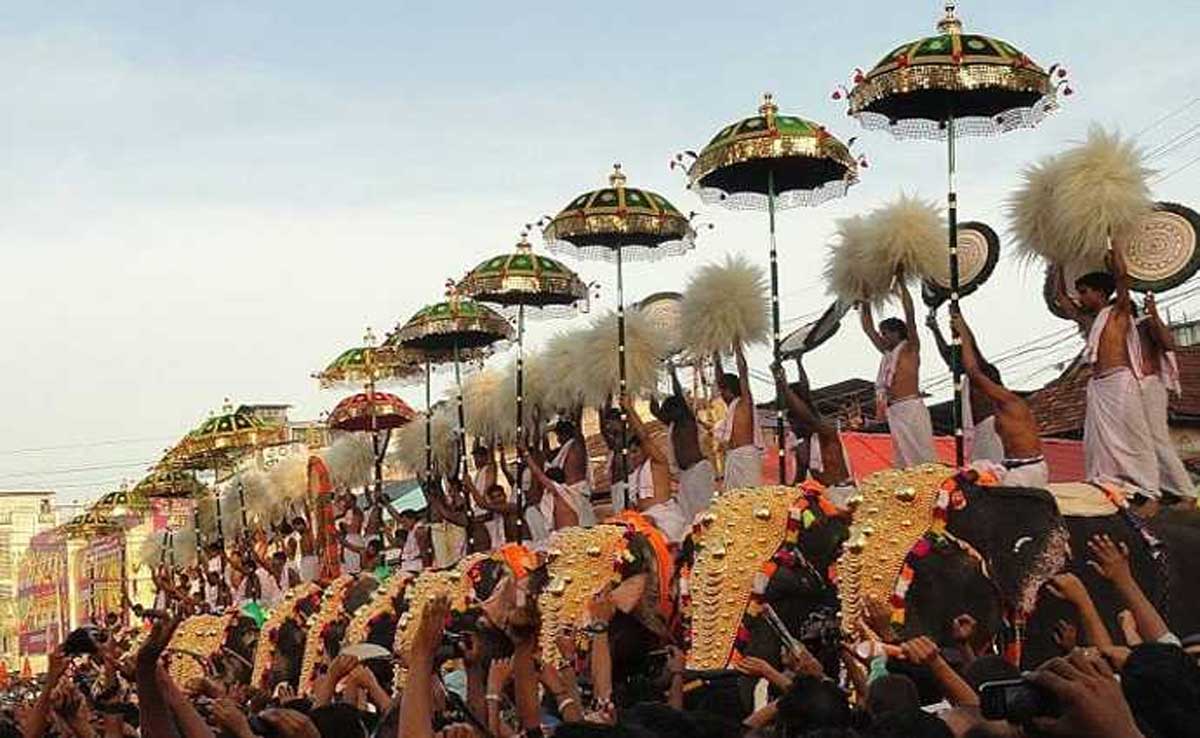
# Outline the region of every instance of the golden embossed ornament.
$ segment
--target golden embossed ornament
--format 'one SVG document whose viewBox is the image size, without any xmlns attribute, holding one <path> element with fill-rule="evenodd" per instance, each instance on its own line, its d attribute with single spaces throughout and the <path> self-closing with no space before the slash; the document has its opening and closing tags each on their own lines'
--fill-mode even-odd
<svg viewBox="0 0 1200 738">
<path fill-rule="evenodd" d="M 560 530 L 552 534 L 548 545 L 561 553 L 546 564 L 549 583 L 537 600 L 541 619 L 539 642 L 543 658 L 548 663 L 555 663 L 560 657 L 557 645 L 557 637 L 585 626 L 586 607 L 593 595 L 604 586 L 615 583 L 617 576 L 617 564 L 627 545 L 625 527 L 616 525 L 599 525 L 591 528 L 573 527 Z"/>
</svg>

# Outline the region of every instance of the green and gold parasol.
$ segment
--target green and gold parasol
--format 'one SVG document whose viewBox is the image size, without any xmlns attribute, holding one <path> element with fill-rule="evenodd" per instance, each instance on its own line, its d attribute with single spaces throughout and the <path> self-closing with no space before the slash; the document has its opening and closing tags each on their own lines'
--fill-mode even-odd
<svg viewBox="0 0 1200 738">
<path fill-rule="evenodd" d="M 555 259 L 534 253 L 526 233 L 522 233 L 514 251 L 488 259 L 469 272 L 457 285 L 458 292 L 481 302 L 492 303 L 511 309 L 515 308 L 517 329 L 516 388 L 516 416 L 517 438 L 525 441 L 524 374 L 524 337 L 527 308 L 534 309 L 533 316 L 566 317 L 574 314 L 588 301 L 589 289 L 577 274 Z M 523 491 L 518 484 L 518 504 L 524 506 Z M 522 478 L 519 468 L 517 479 Z"/>
<path fill-rule="evenodd" d="M 340 386 L 362 387 L 392 382 L 404 383 L 421 378 L 423 357 L 419 354 L 394 346 L 376 344 L 374 333 L 368 328 L 363 340 L 363 345 L 347 349 L 336 357 L 327 367 L 313 375 L 324 389 Z"/>
<path fill-rule="evenodd" d="M 499 342 L 510 340 L 513 336 L 513 328 L 505 318 L 487 306 L 461 295 L 451 281 L 447 285 L 447 300 L 423 307 L 389 337 L 388 343 L 431 355 L 444 355 L 447 351 L 453 357 L 457 395 L 458 436 L 458 464 L 466 464 L 465 421 L 461 375 L 461 360 L 485 356 Z M 432 466 L 432 437 L 430 385 L 429 381 L 430 363 L 426 362 L 426 472 L 430 473 Z M 471 504 L 468 494 L 466 499 L 469 516 Z"/>
<path fill-rule="evenodd" d="M 220 413 L 213 415 L 184 437 L 164 458 L 163 463 L 178 470 L 211 470 L 214 476 L 213 495 L 216 507 L 217 540 L 224 542 L 221 509 L 221 498 L 214 486 L 220 481 L 221 469 L 231 469 L 241 457 L 259 448 L 287 441 L 287 427 L 265 423 L 245 407 L 234 408 L 227 400 Z M 196 544 L 199 559 L 201 541 L 199 526 L 199 504 L 194 507 L 196 518 Z"/>
<path fill-rule="evenodd" d="M 104 495 L 92 505 L 92 510 L 117 519 L 122 519 L 130 515 L 139 515 L 149 510 L 150 505 L 149 500 L 136 486 L 132 489 L 124 484 L 119 489 L 108 493 Z"/>
<path fill-rule="evenodd" d="M 148 475 L 134 485 L 133 493 L 149 499 L 160 498 L 193 498 L 201 496 L 206 493 L 206 487 L 197 480 L 193 471 L 179 468 L 168 462 L 163 461 L 153 467 Z"/>
<path fill-rule="evenodd" d="M 770 240 L 770 271 L 774 359 L 780 361 L 781 329 L 775 215 L 777 209 L 799 206 L 816 206 L 830 199 L 843 196 L 849 187 L 857 182 L 859 163 L 848 147 L 819 124 L 798 116 L 781 115 L 772 95 L 767 93 L 756 116 L 746 118 L 725 127 L 686 165 L 690 187 L 703 201 L 734 209 L 765 209 L 768 213 Z M 780 484 L 784 483 L 786 472 L 783 398 L 776 394 L 776 425 Z M 683 154 L 675 162 L 684 166 Z"/>
<path fill-rule="evenodd" d="M 886 130 L 897 138 L 946 140 L 948 157 L 948 250 L 951 311 L 956 310 L 960 289 L 955 147 L 955 138 L 968 135 L 994 135 L 1021 128 L 1032 128 L 1058 107 L 1058 91 L 1071 95 L 1064 69 L 1056 64 L 1045 70 L 1011 43 L 981 34 L 964 33 L 954 2 L 945 2 L 943 16 L 936 25 L 938 34 L 899 45 L 868 72 L 856 71 L 853 89 L 835 92 L 834 99 L 848 98 L 849 111 L 865 128 Z M 964 460 L 961 409 L 962 376 L 958 338 L 951 347 L 955 394 L 953 406 L 956 438 L 956 463 L 961 466 Z"/>
<path fill-rule="evenodd" d="M 623 259 L 650 260 L 683 253 L 694 247 L 696 234 L 689 217 L 684 215 L 664 197 L 652 191 L 628 187 L 620 165 L 615 163 L 608 187 L 579 194 L 563 210 L 543 224 L 543 237 L 552 251 L 573 253 L 580 257 L 615 261 L 617 269 L 617 306 L 619 377 L 620 394 L 624 395 L 627 389 L 625 318 L 623 287 Z M 622 476 L 627 472 L 627 449 L 622 442 Z M 622 408 L 622 437 L 626 431 L 626 418 Z"/>
</svg>

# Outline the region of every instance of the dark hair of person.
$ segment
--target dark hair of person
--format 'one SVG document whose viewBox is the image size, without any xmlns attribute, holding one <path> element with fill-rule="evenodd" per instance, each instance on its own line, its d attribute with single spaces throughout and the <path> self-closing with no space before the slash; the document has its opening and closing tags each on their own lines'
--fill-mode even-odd
<svg viewBox="0 0 1200 738">
<path fill-rule="evenodd" d="M 565 419 L 561 419 L 554 425 L 554 432 L 561 437 L 569 437 L 574 438 L 577 434 L 574 423 Z"/>
<path fill-rule="evenodd" d="M 903 320 L 893 317 L 884 319 L 880 323 L 880 331 L 898 334 L 902 340 L 908 338 L 908 329 L 907 325 Z"/>
<path fill-rule="evenodd" d="M 550 469 L 546 470 L 546 476 L 553 481 L 560 484 L 565 483 L 565 473 L 563 469 L 558 467 L 555 467 Z"/>
<path fill-rule="evenodd" d="M 322 738 L 367 738 L 367 730 L 357 709 L 346 703 L 334 703 L 313 709 L 308 715 L 318 730 Z"/>
<path fill-rule="evenodd" d="M 913 680 L 907 676 L 895 674 L 885 674 L 872 681 L 868 690 L 866 709 L 875 718 L 893 712 L 903 712 L 920 709 L 920 700 L 917 686 Z"/>
<path fill-rule="evenodd" d="M 1001 656 L 993 654 L 978 657 L 963 669 L 963 679 L 977 692 L 983 683 L 1014 679 L 1020 677 L 1020 670 Z"/>
<path fill-rule="evenodd" d="M 952 738 L 953 734 L 948 725 L 939 718 L 918 708 L 914 708 L 906 710 L 893 711 L 876 718 L 867 734 L 868 738 Z"/>
<path fill-rule="evenodd" d="M 796 678 L 789 690 L 778 701 L 778 719 L 788 730 L 788 735 L 799 735 L 801 730 L 807 731 L 819 728 L 842 728 L 850 725 L 852 716 L 847 695 L 832 682 L 808 676 Z"/>
<path fill-rule="evenodd" d="M 737 374 L 725 373 L 721 375 L 719 382 L 721 388 L 726 390 L 731 394 L 736 395 L 740 395 L 741 391 L 741 383 L 740 378 Z"/>
<path fill-rule="evenodd" d="M 1098 291 L 1102 293 L 1107 297 L 1111 295 L 1114 291 L 1116 286 L 1114 277 L 1110 273 L 1103 271 L 1093 271 L 1085 274 L 1077 278 L 1074 282 L 1076 289 L 1084 287 Z"/>
<path fill-rule="evenodd" d="M 1200 712 L 1200 666 L 1181 648 L 1174 645 L 1158 643 L 1144 643 L 1133 648 L 1121 672 L 1122 691 L 1139 726 L 1146 735 L 1163 738 L 1196 734 L 1196 717 Z"/>
</svg>

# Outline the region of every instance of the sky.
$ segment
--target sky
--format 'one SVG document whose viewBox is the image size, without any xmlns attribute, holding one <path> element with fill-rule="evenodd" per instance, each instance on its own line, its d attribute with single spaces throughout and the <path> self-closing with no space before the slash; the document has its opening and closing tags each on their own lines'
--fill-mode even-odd
<svg viewBox="0 0 1200 738">
<path fill-rule="evenodd" d="M 622 163 L 632 185 L 652 189 L 715 225 L 685 257 L 627 268 L 627 296 L 683 288 L 689 271 L 731 252 L 767 266 L 766 215 L 704 207 L 667 163 L 677 151 L 700 148 L 721 126 L 754 113 L 763 91 L 773 91 L 782 111 L 820 121 L 870 159 L 861 181 L 841 200 L 779 214 L 782 310 L 790 328 L 829 302 L 820 275 L 836 219 L 874 208 L 903 191 L 939 201 L 945 194 L 945 148 L 862 130 L 830 92 L 903 41 L 930 34 L 942 4 L 927 0 L 740 5 L 702 1 L 613 4 L 366 1 L 344 4 L 292 2 L 116 2 L 11 3 L 0 31 L 0 88 L 7 91 L 0 127 L 0 408 L 0 489 L 55 489 L 61 501 L 88 500 L 140 476 L 160 452 L 225 401 L 291 403 L 293 418 L 316 418 L 341 396 L 318 388 L 309 376 L 372 327 L 380 335 L 440 295 L 443 282 L 513 245 L 524 223 L 557 211 L 579 192 L 601 186 L 614 161 Z M 958 8 L 967 29 L 1009 40 L 1043 65 L 1065 62 L 1076 94 L 1039 128 L 959 143 L 961 219 L 985 219 L 1003 235 L 1005 256 L 991 281 L 964 305 L 985 351 L 995 354 L 1050 335 L 1004 369 L 1011 385 L 1040 387 L 1075 348 L 1040 299 L 1040 272 L 1014 262 L 1001 203 L 1024 165 L 1082 138 L 1094 122 L 1139 138 L 1163 176 L 1154 197 L 1200 206 L 1199 140 L 1200 63 L 1191 53 L 1200 5 L 1191 1 L 1135 4 L 1085 0 L 968 2 Z M 877 359 L 851 317 L 841 332 L 807 361 L 815 384 L 874 375 Z M 614 270 L 608 263 L 565 260 L 585 278 L 602 284 L 598 310 L 614 306 Z M 533 347 L 572 322 L 533 324 Z M 927 344 L 923 371 L 930 382 L 944 371 Z M 415 406 L 423 400 L 416 388 L 398 391 Z M 765 370 L 768 353 L 758 348 L 751 362 Z M 1190 297 L 1173 309 L 1200 311 Z"/>
</svg>

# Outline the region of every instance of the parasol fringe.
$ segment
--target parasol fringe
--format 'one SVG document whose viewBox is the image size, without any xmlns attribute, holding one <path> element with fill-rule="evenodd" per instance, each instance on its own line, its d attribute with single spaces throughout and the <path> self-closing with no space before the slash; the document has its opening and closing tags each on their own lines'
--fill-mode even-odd
<svg viewBox="0 0 1200 738">
<path fill-rule="evenodd" d="M 767 283 L 762 268 L 752 264 L 743 256 L 727 255 L 724 262 L 705 265 L 690 280 L 684 292 L 681 308 L 681 331 L 683 347 L 695 356 L 709 356 L 717 352 L 727 351 L 736 342 L 747 344 L 764 342 L 768 339 L 770 306 Z"/>
</svg>

